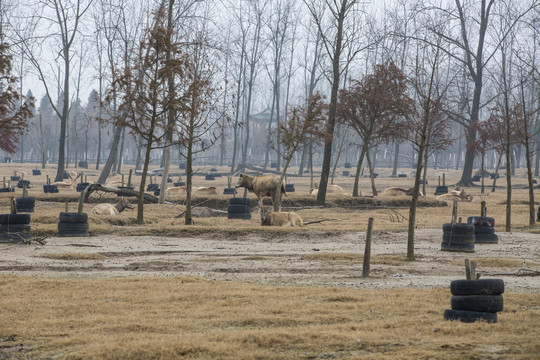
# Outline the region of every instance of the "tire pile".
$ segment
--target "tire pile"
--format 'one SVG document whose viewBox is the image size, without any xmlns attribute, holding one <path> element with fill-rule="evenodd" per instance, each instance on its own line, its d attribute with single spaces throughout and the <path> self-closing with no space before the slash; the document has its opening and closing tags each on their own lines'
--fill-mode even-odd
<svg viewBox="0 0 540 360">
<path fill-rule="evenodd" d="M 70 212 L 60 212 L 58 226 L 58 237 L 73 237 L 88 236 L 88 217 L 86 213 Z"/>
<path fill-rule="evenodd" d="M 495 222 L 494 218 L 482 216 L 472 216 L 467 218 L 467 223 L 473 225 L 474 229 L 475 243 L 481 243 L 498 244 L 498 236 L 495 232 L 494 226 Z"/>
<path fill-rule="evenodd" d="M 0 188 L 0 193 L 3 192 L 14 192 L 15 190 L 14 188 L 10 187 L 6 187 L 4 188 Z"/>
<path fill-rule="evenodd" d="M 234 197 L 229 200 L 229 204 L 227 208 L 228 219 L 236 219 L 251 220 L 251 214 L 250 199 L 246 198 L 236 198 Z"/>
<path fill-rule="evenodd" d="M 224 188 L 223 194 L 226 195 L 233 195 L 237 193 L 236 188 Z"/>
<path fill-rule="evenodd" d="M 28 188 L 30 187 L 30 181 L 28 180 L 21 180 L 23 179 L 19 180 L 17 184 L 17 188 L 22 189 L 25 187 Z"/>
<path fill-rule="evenodd" d="M 296 192 L 295 191 L 295 185 L 293 184 L 286 184 L 285 189 L 286 193 Z"/>
<path fill-rule="evenodd" d="M 15 198 L 17 212 L 25 212 L 27 213 L 34 212 L 35 202 L 36 201 L 35 197 L 24 197 L 20 198 Z"/>
<path fill-rule="evenodd" d="M 441 250 L 445 251 L 468 252 L 475 252 L 475 235 L 474 233 L 475 229 L 474 225 L 470 224 L 461 224 L 444 223 L 443 226 L 443 237 L 441 246 Z"/>
<path fill-rule="evenodd" d="M 33 169 L 32 171 L 32 175 L 34 176 L 38 176 L 41 175 L 41 171 L 37 169 Z"/>
<path fill-rule="evenodd" d="M 43 185 L 44 194 L 45 193 L 58 193 L 59 191 L 57 185 Z"/>
<path fill-rule="evenodd" d="M 490 323 L 497 323 L 498 320 L 497 313 L 503 310 L 503 299 L 502 294 L 504 291 L 504 283 L 502 279 L 480 279 L 476 280 L 456 280 L 451 282 L 450 290 L 452 295 L 451 300 L 451 309 L 445 310 L 444 317 L 445 320 L 457 320 L 468 323 L 480 320 L 484 320 Z"/>
<path fill-rule="evenodd" d="M 0 214 L 0 242 L 12 242 L 19 243 L 22 239 L 30 237 L 30 214 Z"/>
<path fill-rule="evenodd" d="M 81 192 L 85 190 L 90 184 L 89 182 L 81 182 L 76 185 L 76 190 L 77 192 Z"/>
<path fill-rule="evenodd" d="M 436 190 L 434 195 L 440 195 L 448 193 L 448 186 L 444 185 L 440 186 L 438 186 L 437 185 Z"/>
</svg>

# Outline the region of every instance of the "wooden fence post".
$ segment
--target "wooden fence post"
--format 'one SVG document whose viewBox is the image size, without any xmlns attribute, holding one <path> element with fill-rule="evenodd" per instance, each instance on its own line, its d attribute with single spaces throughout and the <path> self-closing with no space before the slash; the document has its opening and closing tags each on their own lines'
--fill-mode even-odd
<svg viewBox="0 0 540 360">
<path fill-rule="evenodd" d="M 366 236 L 365 250 L 364 253 L 363 262 L 362 277 L 367 277 L 369 276 L 370 268 L 370 263 L 371 243 L 372 231 L 374 218 L 369 218 L 368 222 L 368 226 Z"/>
</svg>

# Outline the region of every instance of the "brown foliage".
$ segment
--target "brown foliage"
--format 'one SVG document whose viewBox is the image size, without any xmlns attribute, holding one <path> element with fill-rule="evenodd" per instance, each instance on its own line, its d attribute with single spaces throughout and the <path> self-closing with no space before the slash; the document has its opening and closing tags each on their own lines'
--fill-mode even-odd
<svg viewBox="0 0 540 360">
<path fill-rule="evenodd" d="M 372 145 L 382 141 L 392 140 L 402 135 L 405 129 L 402 120 L 410 115 L 413 109 L 413 101 L 407 94 L 406 78 L 402 71 L 392 62 L 376 65 L 374 73 L 366 76 L 361 81 L 353 79 L 353 85 L 348 89 L 341 91 L 338 112 L 340 121 L 354 128 L 364 142 L 368 142 Z"/>
<path fill-rule="evenodd" d="M 0 149 L 9 153 L 13 153 L 17 151 L 20 136 L 25 132 L 28 126 L 28 119 L 32 116 L 34 105 L 34 99 L 22 97 L 15 87 L 18 80 L 15 76 L 10 75 L 12 69 L 11 64 L 11 55 L 8 54 L 9 46 L 5 43 L 0 43 L 0 89 L 2 90 L 0 96 Z M 0 39 L 2 38 L 0 33 Z"/>
</svg>

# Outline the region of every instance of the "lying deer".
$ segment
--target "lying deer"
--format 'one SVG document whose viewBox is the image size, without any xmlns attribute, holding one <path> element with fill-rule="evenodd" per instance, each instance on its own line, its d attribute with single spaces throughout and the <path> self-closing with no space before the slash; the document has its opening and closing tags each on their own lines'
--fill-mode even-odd
<svg viewBox="0 0 540 360">
<path fill-rule="evenodd" d="M 81 173 L 77 173 L 73 171 L 69 171 L 68 174 L 70 178 L 70 182 L 64 181 L 66 182 L 62 181 L 53 182 L 52 185 L 56 185 L 59 188 L 67 189 L 71 188 L 75 189 L 77 182 L 78 179 L 81 175 Z"/>
<path fill-rule="evenodd" d="M 301 217 L 297 214 L 293 212 L 271 212 L 269 208 L 264 205 L 261 210 L 261 225 L 266 226 L 277 226 L 284 227 L 303 226 L 303 221 Z"/>
<path fill-rule="evenodd" d="M 116 204 L 112 204 L 106 203 L 96 205 L 92 210 L 93 214 L 104 215 L 118 215 L 126 209 L 134 209 L 133 205 L 128 201 L 123 198 L 121 198 Z"/>
</svg>

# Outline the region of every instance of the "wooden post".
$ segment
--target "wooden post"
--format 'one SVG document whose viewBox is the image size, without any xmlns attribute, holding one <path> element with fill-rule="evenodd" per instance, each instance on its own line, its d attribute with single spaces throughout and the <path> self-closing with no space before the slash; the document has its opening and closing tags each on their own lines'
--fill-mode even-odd
<svg viewBox="0 0 540 360">
<path fill-rule="evenodd" d="M 128 178 L 128 182 L 127 186 L 130 187 L 131 185 L 132 175 L 133 169 L 130 169 L 129 172 Z"/>
<path fill-rule="evenodd" d="M 28 195 L 27 189 L 26 185 L 23 185 L 23 195 L 22 193 L 23 198 L 26 198 Z"/>
<path fill-rule="evenodd" d="M 10 199 L 10 210 L 11 214 L 17 214 L 17 212 L 15 198 L 12 196 Z"/>
<path fill-rule="evenodd" d="M 465 259 L 465 269 L 466 279 L 469 280 L 474 280 L 478 278 L 480 276 L 477 276 L 475 267 L 476 263 L 474 261 L 470 261 L 467 257 L 467 259 Z"/>
<path fill-rule="evenodd" d="M 3 177 L 3 188 L 6 188 L 6 177 Z"/>
<path fill-rule="evenodd" d="M 83 183 L 84 181 L 84 174 L 82 171 L 80 174 L 80 183 Z"/>
<path fill-rule="evenodd" d="M 441 178 L 442 177 L 438 176 L 438 186 L 441 186 Z"/>
<path fill-rule="evenodd" d="M 486 203 L 485 201 L 481 201 L 481 216 L 483 217 L 487 216 L 487 212 Z"/>
<path fill-rule="evenodd" d="M 122 178 L 122 187 L 124 187 L 124 174 L 121 174 Z"/>
<path fill-rule="evenodd" d="M 457 200 L 454 200 L 453 202 L 452 219 L 451 223 L 454 224 L 456 224 L 457 216 L 458 204 Z"/>
<path fill-rule="evenodd" d="M 363 262 L 362 277 L 368 277 L 370 272 L 370 261 L 371 245 L 372 231 L 374 218 L 369 218 L 368 221 L 368 226 L 366 236 L 365 250 L 364 253 Z"/>
<path fill-rule="evenodd" d="M 83 212 L 84 199 L 86 195 L 88 187 L 86 187 L 81 193 L 79 198 L 78 209 L 78 214 L 82 214 Z"/>
<path fill-rule="evenodd" d="M 443 186 L 445 186 L 445 173 L 443 173 Z"/>
<path fill-rule="evenodd" d="M 67 200 L 65 203 L 65 212 L 69 212 L 69 203 Z"/>
<path fill-rule="evenodd" d="M 50 185 L 50 180 L 49 175 L 46 175 L 46 179 L 47 185 Z"/>
<path fill-rule="evenodd" d="M 153 176 L 150 176 L 150 184 L 153 184 Z"/>
</svg>

